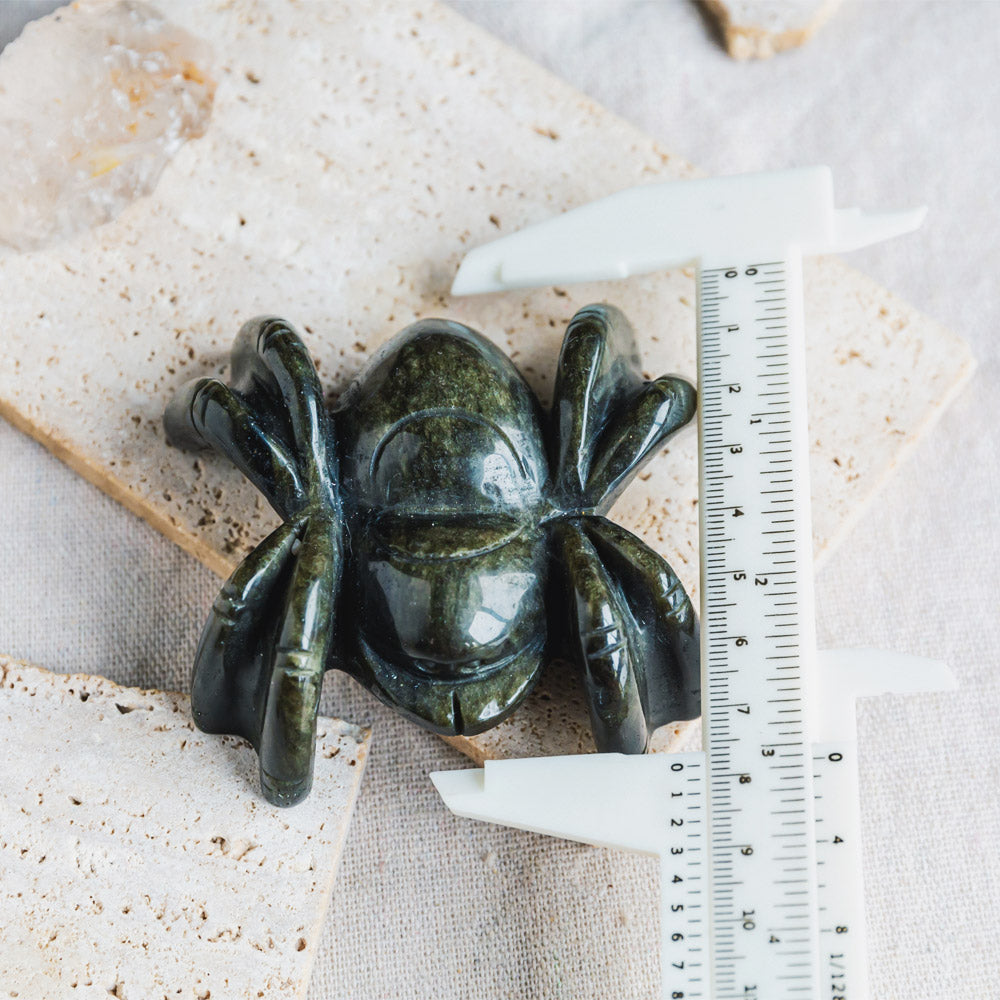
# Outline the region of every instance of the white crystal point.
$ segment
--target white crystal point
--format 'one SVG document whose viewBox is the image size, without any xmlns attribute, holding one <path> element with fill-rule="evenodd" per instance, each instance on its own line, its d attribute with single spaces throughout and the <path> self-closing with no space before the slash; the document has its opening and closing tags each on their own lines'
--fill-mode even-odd
<svg viewBox="0 0 1000 1000">
<path fill-rule="evenodd" d="M 210 51 L 206 44 L 169 23 L 155 8 L 140 2 L 76 3 L 30 24 L 0 57 L 0 244 L 19 250 L 33 250 L 115 218 L 130 202 L 152 190 L 165 165 L 187 139 L 203 134 L 210 116 L 215 86 L 209 74 Z"/>
</svg>

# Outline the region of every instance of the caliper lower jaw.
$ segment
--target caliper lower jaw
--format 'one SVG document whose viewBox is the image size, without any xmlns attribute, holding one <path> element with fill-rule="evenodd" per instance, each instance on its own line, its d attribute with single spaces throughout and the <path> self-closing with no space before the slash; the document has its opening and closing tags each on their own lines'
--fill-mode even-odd
<svg viewBox="0 0 1000 1000">
<path fill-rule="evenodd" d="M 448 808 L 457 815 L 590 844 L 649 854 L 661 854 L 665 814 L 674 785 L 671 767 L 683 758 L 692 759 L 702 754 L 654 754 L 634 756 L 615 754 L 580 755 L 487 761 L 484 768 L 434 772 L 430 776 Z M 815 744 L 856 741 L 856 698 L 883 694 L 908 694 L 956 689 L 957 683 L 948 666 L 940 661 L 905 654 L 869 649 L 821 651 L 817 658 L 817 694 L 810 735 Z"/>
</svg>

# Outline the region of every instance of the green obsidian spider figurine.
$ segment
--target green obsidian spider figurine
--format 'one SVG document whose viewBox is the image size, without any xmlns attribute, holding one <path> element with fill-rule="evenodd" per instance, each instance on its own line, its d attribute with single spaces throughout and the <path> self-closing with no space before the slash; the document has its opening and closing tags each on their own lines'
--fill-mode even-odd
<svg viewBox="0 0 1000 1000">
<path fill-rule="evenodd" d="M 698 626 L 690 601 L 669 565 L 641 540 L 603 516 L 636 472 L 695 411 L 695 389 L 681 378 L 642 379 L 632 330 L 621 312 L 604 305 L 584 308 L 571 321 L 560 353 L 552 410 L 547 416 L 514 364 L 492 343 L 464 325 L 441 320 L 418 321 L 385 344 L 329 413 L 314 365 L 300 337 L 280 318 L 255 318 L 242 327 L 231 352 L 231 387 L 212 377 L 191 381 L 172 399 L 163 418 L 169 441 L 182 448 L 213 448 L 230 458 L 266 497 L 284 522 L 251 553 L 225 583 L 205 626 L 194 664 L 191 707 L 199 729 L 243 736 L 256 747 L 265 797 L 279 805 L 292 805 L 309 793 L 322 676 L 327 669 L 345 670 L 403 715 L 435 733 L 476 735 L 504 720 L 528 694 L 547 660 L 561 655 L 581 669 L 598 750 L 641 753 L 657 725 L 696 717 L 700 709 Z"/>
</svg>

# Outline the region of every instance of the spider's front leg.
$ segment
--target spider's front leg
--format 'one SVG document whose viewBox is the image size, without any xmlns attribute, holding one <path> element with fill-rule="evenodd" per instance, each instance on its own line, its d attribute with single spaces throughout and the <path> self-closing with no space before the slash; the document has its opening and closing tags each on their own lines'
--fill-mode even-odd
<svg viewBox="0 0 1000 1000">
<path fill-rule="evenodd" d="M 187 450 L 212 449 L 227 457 L 264 495 L 277 513 L 286 520 L 302 505 L 305 493 L 293 454 L 273 430 L 268 429 L 261 417 L 252 412 L 245 399 L 216 378 L 204 377 L 186 383 L 171 400 L 164 414 L 164 424 L 169 444 Z"/>
<path fill-rule="evenodd" d="M 317 717 L 323 677 L 334 635 L 333 625 L 342 557 L 339 524 L 328 516 L 317 514 L 305 522 L 297 548 L 293 547 L 294 561 L 284 603 L 273 610 L 276 627 L 269 653 L 267 692 L 263 700 L 258 750 L 262 788 L 268 800 L 278 805 L 293 805 L 306 796 L 311 788 Z"/>
<path fill-rule="evenodd" d="M 288 806 L 304 798 L 310 789 L 316 724 L 322 680 L 335 638 L 334 618 L 342 567 L 341 518 L 331 426 L 314 366 L 301 339 L 285 321 L 266 316 L 243 325 L 232 350 L 232 389 L 213 379 L 201 379 L 183 388 L 168 408 L 164 418 L 169 439 L 182 447 L 213 446 L 230 457 L 262 490 L 286 522 L 259 545 L 226 582 L 209 616 L 195 660 L 192 683 L 192 709 L 198 725 L 210 731 L 234 733 L 250 740 L 259 753 L 262 788 L 269 801 Z"/>
<path fill-rule="evenodd" d="M 592 305 L 580 310 L 568 326 L 558 364 L 552 413 L 556 472 L 555 489 L 557 499 L 567 508 L 589 509 L 604 513 L 656 450 L 695 415 L 696 395 L 694 387 L 683 378 L 666 375 L 649 382 L 643 378 L 633 330 L 622 312 L 608 305 Z"/>
</svg>

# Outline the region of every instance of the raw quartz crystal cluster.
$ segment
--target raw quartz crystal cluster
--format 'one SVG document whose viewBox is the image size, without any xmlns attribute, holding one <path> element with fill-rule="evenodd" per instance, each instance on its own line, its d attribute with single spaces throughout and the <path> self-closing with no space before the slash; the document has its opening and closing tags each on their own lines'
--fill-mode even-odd
<svg viewBox="0 0 1000 1000">
<path fill-rule="evenodd" d="M 187 140 L 204 134 L 211 111 L 215 88 L 209 72 L 210 50 L 206 44 L 168 22 L 153 6 L 129 0 L 75 2 L 27 26 L 22 35 L 5 49 L 0 60 L 0 146 L 4 151 L 0 185 L 0 245 L 19 251 L 35 250 L 115 218 L 135 199 L 151 191 L 166 164 Z M 44 23 L 53 19 L 68 22 L 57 32 Z"/>
</svg>

